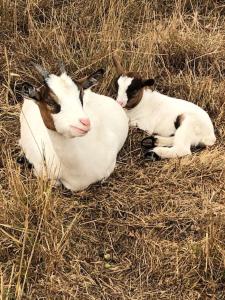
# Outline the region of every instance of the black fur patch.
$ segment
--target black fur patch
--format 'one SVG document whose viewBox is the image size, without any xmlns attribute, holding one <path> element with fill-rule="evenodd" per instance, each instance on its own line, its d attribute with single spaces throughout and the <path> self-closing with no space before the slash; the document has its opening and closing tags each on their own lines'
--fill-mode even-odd
<svg viewBox="0 0 225 300">
<path fill-rule="evenodd" d="M 138 91 L 139 90 L 143 87 L 142 82 L 142 81 L 143 80 L 139 79 L 134 78 L 128 88 L 126 92 L 127 93 L 128 101 L 134 96 L 135 96 L 135 95 Z"/>
<path fill-rule="evenodd" d="M 116 92 L 118 92 L 119 87 L 118 82 L 118 81 L 120 77 L 121 76 L 117 76 L 115 80 L 115 83 L 114 84 Z"/>
<path fill-rule="evenodd" d="M 82 105 L 83 107 L 83 96 L 84 92 L 83 94 L 83 89 L 81 89 L 79 94 L 79 98 Z"/>
<path fill-rule="evenodd" d="M 180 127 L 182 119 L 182 115 L 178 115 L 174 123 L 175 128 L 176 130 Z"/>
<path fill-rule="evenodd" d="M 191 146 L 191 152 L 199 152 L 205 149 L 206 149 L 206 145 L 202 143 L 199 143 L 199 144 L 195 146 Z"/>
</svg>

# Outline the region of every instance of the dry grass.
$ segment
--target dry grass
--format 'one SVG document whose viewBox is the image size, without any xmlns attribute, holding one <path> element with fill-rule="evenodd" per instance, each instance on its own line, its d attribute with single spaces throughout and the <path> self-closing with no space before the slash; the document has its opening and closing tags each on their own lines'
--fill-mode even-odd
<svg viewBox="0 0 225 300">
<path fill-rule="evenodd" d="M 0 299 L 128 299 L 132 300 L 163 299 L 225 299 L 225 197 L 224 182 L 225 148 L 223 143 L 225 136 L 225 86 L 223 77 L 225 72 L 225 1 L 203 0 L 121 0 L 87 1 L 57 0 L 53 1 L 31 0 L 0 0 L 0 121 L 0 295 Z M 146 164 L 141 158 L 139 143 L 144 134 L 136 130 L 131 131 L 126 144 L 119 157 L 118 165 L 114 173 L 106 182 L 92 186 L 87 191 L 71 194 L 58 188 L 54 190 L 47 184 L 33 177 L 30 171 L 17 165 L 19 128 L 19 114 L 21 105 L 13 94 L 13 84 L 26 79 L 35 82 L 37 75 L 30 65 L 32 61 L 40 62 L 53 71 L 57 70 L 57 61 L 63 58 L 70 74 L 77 78 L 99 67 L 105 67 L 107 71 L 104 81 L 98 88 L 100 92 L 113 95 L 112 82 L 115 72 L 112 66 L 111 53 L 114 48 L 120 48 L 124 66 L 128 69 L 139 70 L 147 76 L 154 76 L 157 81 L 157 89 L 171 95 L 188 99 L 199 104 L 208 110 L 215 124 L 218 140 L 213 148 L 186 158 Z"/>
</svg>

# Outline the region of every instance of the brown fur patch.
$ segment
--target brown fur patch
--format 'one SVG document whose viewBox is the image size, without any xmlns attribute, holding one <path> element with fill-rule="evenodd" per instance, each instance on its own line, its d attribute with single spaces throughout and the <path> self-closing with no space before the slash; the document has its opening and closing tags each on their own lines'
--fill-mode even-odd
<svg viewBox="0 0 225 300">
<path fill-rule="evenodd" d="M 57 97 L 46 84 L 40 88 L 39 97 L 41 98 L 37 102 L 43 121 L 46 127 L 51 130 L 56 131 L 56 130 L 52 116 L 52 114 L 58 113 L 60 110 L 60 106 L 58 103 L 58 99 Z"/>
<path fill-rule="evenodd" d="M 141 88 L 136 94 L 136 95 L 129 100 L 126 105 L 125 108 L 128 109 L 128 110 L 133 108 L 137 106 L 140 102 L 143 96 L 143 92 L 144 88 Z"/>
<path fill-rule="evenodd" d="M 56 130 L 52 116 L 47 104 L 43 102 L 39 102 L 38 104 L 43 121 L 46 127 L 51 130 L 56 131 Z"/>
<path fill-rule="evenodd" d="M 125 108 L 129 110 L 130 109 L 131 109 L 135 107 L 139 104 L 143 96 L 143 93 L 144 87 L 142 88 L 140 88 L 134 96 L 130 99 L 129 100 L 126 105 Z M 127 72 L 124 74 L 128 77 L 134 78 L 135 79 L 140 80 L 142 79 L 141 75 L 137 72 Z"/>
</svg>

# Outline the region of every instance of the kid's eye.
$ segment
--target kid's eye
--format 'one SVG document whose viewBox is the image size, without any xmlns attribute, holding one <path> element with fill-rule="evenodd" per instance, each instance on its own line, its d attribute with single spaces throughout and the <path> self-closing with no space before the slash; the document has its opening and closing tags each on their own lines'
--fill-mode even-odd
<svg viewBox="0 0 225 300">
<path fill-rule="evenodd" d="M 132 92 L 130 93 L 135 94 L 138 90 L 137 89 L 134 89 L 130 91 Z"/>
</svg>

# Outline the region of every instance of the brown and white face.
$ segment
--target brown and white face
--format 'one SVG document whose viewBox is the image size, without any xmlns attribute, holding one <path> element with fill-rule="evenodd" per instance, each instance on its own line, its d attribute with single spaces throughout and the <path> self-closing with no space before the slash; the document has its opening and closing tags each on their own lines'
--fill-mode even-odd
<svg viewBox="0 0 225 300">
<path fill-rule="evenodd" d="M 133 72 L 125 72 L 122 67 L 116 55 L 113 55 L 113 61 L 116 68 L 118 74 L 118 78 L 116 80 L 115 84 L 117 92 L 117 96 L 116 101 L 123 107 L 127 109 L 131 109 L 138 105 L 141 100 L 143 95 L 143 91 L 145 87 L 149 87 L 153 85 L 154 83 L 154 79 L 142 79 L 141 75 L 139 73 Z"/>
<path fill-rule="evenodd" d="M 85 112 L 83 105 L 84 90 L 89 88 L 95 85 L 99 79 L 103 77 L 104 69 L 99 69 L 91 75 L 81 80 L 73 81 L 66 73 L 64 69 L 60 76 L 49 74 L 39 66 L 36 66 L 38 70 L 44 78 L 44 83 L 42 87 L 38 89 L 28 83 L 23 83 L 22 93 L 25 98 L 28 99 L 34 100 L 38 106 L 45 126 L 49 129 L 57 132 L 68 138 L 79 137 L 86 135 L 91 130 L 91 123 L 88 116 Z"/>
</svg>

